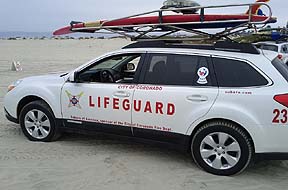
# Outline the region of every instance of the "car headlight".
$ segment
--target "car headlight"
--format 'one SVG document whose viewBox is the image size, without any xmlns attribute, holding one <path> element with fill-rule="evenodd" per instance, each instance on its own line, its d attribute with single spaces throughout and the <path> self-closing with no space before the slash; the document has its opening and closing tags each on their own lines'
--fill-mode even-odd
<svg viewBox="0 0 288 190">
<path fill-rule="evenodd" d="M 18 86 L 22 81 L 23 80 L 18 80 L 12 84 L 8 86 L 8 92 L 9 92 Z"/>
</svg>

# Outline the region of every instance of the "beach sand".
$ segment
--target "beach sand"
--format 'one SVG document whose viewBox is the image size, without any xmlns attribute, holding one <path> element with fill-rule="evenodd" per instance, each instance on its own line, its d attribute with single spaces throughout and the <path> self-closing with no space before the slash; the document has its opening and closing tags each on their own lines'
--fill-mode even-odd
<svg viewBox="0 0 288 190">
<path fill-rule="evenodd" d="M 196 167 L 189 155 L 156 144 L 140 143 L 121 138 L 101 134 L 93 136 L 86 136 L 74 134 L 67 134 L 57 142 L 47 143 L 37 143 L 28 141 L 21 132 L 19 126 L 6 120 L 3 109 L 3 99 L 9 84 L 18 79 L 29 76 L 70 70 L 104 53 L 117 49 L 131 42 L 122 39 L 105 40 L 20 40 L 14 41 L 0 40 L 0 190 L 63 190 L 85 189 L 102 190 L 135 190 L 149 189 L 166 190 L 193 190 L 198 189 L 221 190 L 231 189 L 236 190 L 259 189 L 263 190 L 280 189 L 287 189 L 288 181 L 288 161 L 266 161 L 255 164 L 239 175 L 231 177 L 222 177 L 211 175 Z M 23 71 L 19 72 L 11 71 L 11 65 L 12 61 L 20 61 Z"/>
</svg>

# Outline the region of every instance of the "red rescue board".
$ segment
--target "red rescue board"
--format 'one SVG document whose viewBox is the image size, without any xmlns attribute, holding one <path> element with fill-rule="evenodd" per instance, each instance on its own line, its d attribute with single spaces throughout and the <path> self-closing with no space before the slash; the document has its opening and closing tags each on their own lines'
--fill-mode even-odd
<svg viewBox="0 0 288 190">
<path fill-rule="evenodd" d="M 216 24 L 212 25 L 206 23 L 211 21 L 218 22 L 226 21 L 224 25 L 220 25 L 224 28 L 227 27 L 231 27 L 235 26 L 235 23 L 239 22 L 238 24 L 240 25 L 242 20 L 244 22 L 249 19 L 249 15 L 245 14 L 241 15 L 205 15 L 202 17 L 198 14 L 191 14 L 189 15 L 170 15 L 162 16 L 160 21 L 159 16 L 138 17 L 121 19 L 110 21 L 100 21 L 94 22 L 98 24 L 93 25 L 93 23 L 79 23 L 68 26 L 55 31 L 52 35 L 60 35 L 72 33 L 77 31 L 73 31 L 73 29 L 86 28 L 92 27 L 94 29 L 86 29 L 81 32 L 90 32 L 92 33 L 98 30 L 102 27 L 115 27 L 119 26 L 119 27 L 123 26 L 127 27 L 131 26 L 131 27 L 144 25 L 155 24 L 155 25 L 159 24 L 184 25 L 188 28 L 193 29 L 215 28 L 219 28 L 219 25 Z M 253 15 L 251 19 L 252 22 L 263 22 L 269 18 L 266 16 Z M 273 18 L 268 21 L 268 23 L 274 23 L 277 21 L 276 18 Z M 203 20 L 206 22 L 202 24 Z"/>
</svg>

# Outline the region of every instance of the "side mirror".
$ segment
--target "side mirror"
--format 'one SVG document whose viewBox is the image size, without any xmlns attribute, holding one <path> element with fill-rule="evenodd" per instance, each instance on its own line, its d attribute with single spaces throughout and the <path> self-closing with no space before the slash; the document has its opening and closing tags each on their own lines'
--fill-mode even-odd
<svg viewBox="0 0 288 190">
<path fill-rule="evenodd" d="M 128 63 L 127 66 L 127 70 L 130 71 L 134 71 L 135 69 L 135 65 L 132 63 Z"/>
<path fill-rule="evenodd" d="M 72 82 L 77 83 L 79 80 L 79 73 L 80 72 L 76 71 L 69 76 L 69 81 Z"/>
</svg>

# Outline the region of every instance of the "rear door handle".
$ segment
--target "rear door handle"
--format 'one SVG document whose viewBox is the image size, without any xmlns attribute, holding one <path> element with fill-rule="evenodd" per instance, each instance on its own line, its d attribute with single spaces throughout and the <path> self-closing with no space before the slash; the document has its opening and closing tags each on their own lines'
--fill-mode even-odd
<svg viewBox="0 0 288 190">
<path fill-rule="evenodd" d="M 207 96 L 199 95 L 190 95 L 192 96 L 187 96 L 187 100 L 189 101 L 198 102 L 203 102 L 208 101 L 208 97 Z"/>
<path fill-rule="evenodd" d="M 115 93 L 114 91 L 113 96 L 121 98 L 129 97 L 130 95 L 130 93 L 123 91 L 118 91 L 116 92 Z"/>
</svg>

